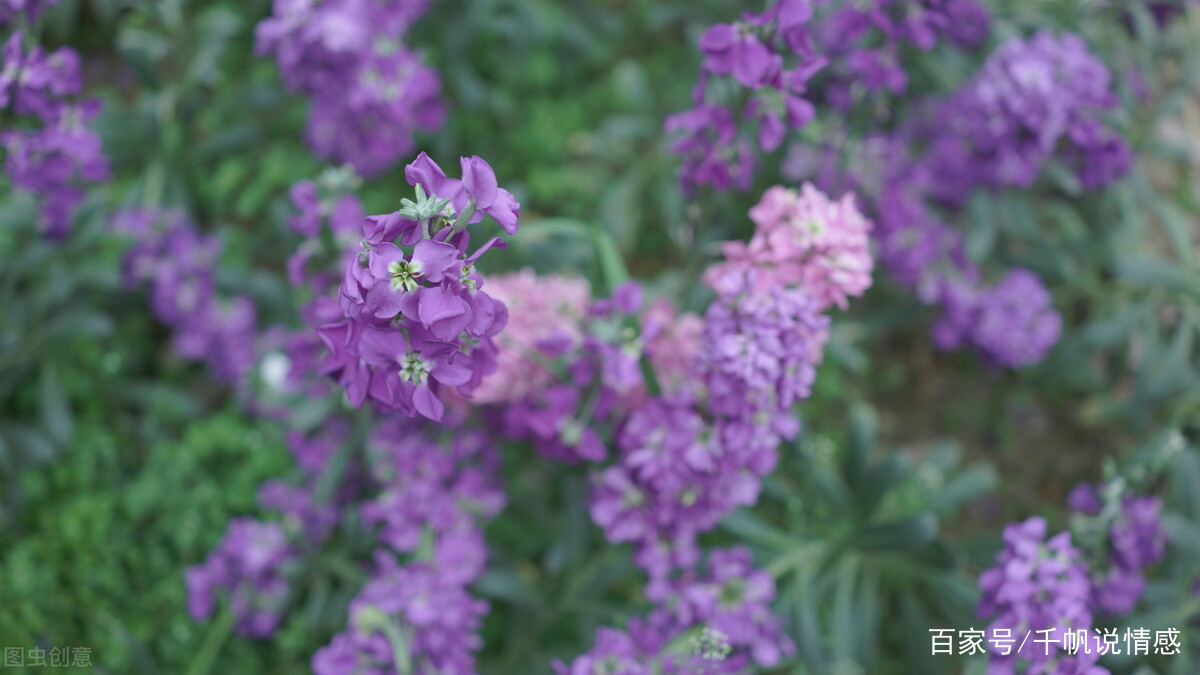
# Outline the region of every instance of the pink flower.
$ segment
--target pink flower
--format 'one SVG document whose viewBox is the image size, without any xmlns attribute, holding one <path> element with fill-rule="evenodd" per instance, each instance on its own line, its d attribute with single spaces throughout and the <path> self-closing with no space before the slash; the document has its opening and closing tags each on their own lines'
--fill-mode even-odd
<svg viewBox="0 0 1200 675">
<path fill-rule="evenodd" d="M 507 329 L 496 338 L 498 369 L 474 391 L 473 400 L 478 404 L 519 401 L 549 385 L 555 377 L 543 364 L 538 355 L 553 351 L 559 352 L 577 347 L 582 339 L 580 324 L 591 300 L 590 287 L 586 280 L 556 275 L 539 276 L 527 268 L 515 273 L 486 277 L 486 289 L 490 295 L 507 306 L 510 318 Z"/>
<path fill-rule="evenodd" d="M 836 202 L 810 184 L 806 182 L 799 192 L 778 185 L 766 191 L 758 204 L 750 210 L 750 218 L 758 225 L 750 242 L 727 242 L 722 248 L 727 260 L 710 268 L 705 275 L 705 281 L 717 291 L 716 281 L 731 271 L 755 270 L 756 285 L 760 290 L 772 287 L 800 287 L 816 299 L 821 310 L 835 305 L 844 309 L 850 296 L 860 296 L 870 286 L 873 263 L 869 248 L 869 233 L 873 226 L 856 208 L 853 194 L 847 194 Z"/>
</svg>

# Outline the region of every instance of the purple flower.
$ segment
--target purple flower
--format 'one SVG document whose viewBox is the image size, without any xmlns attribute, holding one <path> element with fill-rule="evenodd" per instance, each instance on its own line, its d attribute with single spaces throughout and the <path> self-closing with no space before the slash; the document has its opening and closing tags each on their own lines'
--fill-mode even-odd
<svg viewBox="0 0 1200 675">
<path fill-rule="evenodd" d="M 744 190 L 749 188 L 754 162 L 753 154 L 748 143 L 736 140 L 736 127 L 733 115 L 727 108 L 708 104 L 701 104 L 691 109 L 669 116 L 665 123 L 665 132 L 679 136 L 671 146 L 671 151 L 684 156 L 680 174 L 681 187 L 690 194 L 698 185 L 709 184 L 723 191 L 734 185 Z"/>
<path fill-rule="evenodd" d="M 504 505 L 505 495 L 494 480 L 499 456 L 480 434 L 457 434 L 450 449 L 443 449 L 424 435 L 394 423 L 383 425 L 372 437 L 369 447 L 372 459 L 371 474 L 384 487 L 376 498 L 362 503 L 361 514 L 367 525 L 381 525 L 380 540 L 398 552 L 406 553 L 416 550 L 426 532 L 436 534 L 440 539 L 453 534 L 444 551 L 459 561 L 472 560 L 478 565 L 446 567 L 446 573 L 466 574 L 463 584 L 479 574 L 486 552 L 482 540 L 466 532 L 476 530 L 476 521 L 493 517 Z"/>
<path fill-rule="evenodd" d="M 256 26 L 256 51 L 275 56 L 283 81 L 293 90 L 307 95 L 312 102 L 307 133 L 308 143 L 319 156 L 351 164 L 363 175 L 377 175 L 411 152 L 416 131 L 431 131 L 441 126 L 445 113 L 439 97 L 440 83 L 437 73 L 421 64 L 419 55 L 400 42 L 410 24 L 426 10 L 427 1 L 364 2 L 360 0 L 274 0 L 272 15 Z"/>
<path fill-rule="evenodd" d="M 1025 367 L 1040 362 L 1057 341 L 1061 333 L 1061 316 L 1054 310 L 1049 293 L 1038 277 L 1026 270 L 1016 269 L 1009 271 L 1001 282 L 993 287 L 960 287 L 946 294 L 945 314 L 934 330 L 940 346 L 950 348 L 966 343 L 972 344 L 996 364 L 1011 368 Z"/>
<path fill-rule="evenodd" d="M 1039 174 L 1043 165 L 1059 153 L 1072 158 L 1083 185 L 1088 188 L 1102 187 L 1125 174 L 1131 163 L 1130 151 L 1118 134 L 1103 124 L 1103 114 L 1117 103 L 1108 69 L 1077 35 L 1041 32 L 1027 40 L 1015 38 L 1001 45 L 990 57 L 978 74 L 950 100 L 939 114 L 939 124 L 952 129 L 970 144 L 975 172 L 983 183 L 1007 186 L 1029 186 Z"/>
<path fill-rule="evenodd" d="M 45 127 L 35 130 L 21 129 L 0 133 L 0 141 L 7 153 L 5 170 L 14 185 L 37 196 L 41 209 L 41 229 L 51 236 L 63 237 L 69 229 L 72 212 L 83 199 L 82 184 L 100 182 L 108 179 L 108 162 L 103 153 L 99 136 L 85 125 L 99 112 L 99 101 L 90 101 L 77 105 L 61 104 L 48 113 Z"/>
<path fill-rule="evenodd" d="M 710 410 L 718 414 L 741 419 L 750 419 L 759 411 L 778 412 L 788 411 L 792 403 L 808 396 L 823 345 L 827 339 L 829 319 L 820 315 L 817 303 L 801 290 L 774 289 L 763 291 L 755 290 L 753 273 L 733 272 L 711 281 L 719 297 L 705 314 L 705 346 L 701 351 Z"/>
<path fill-rule="evenodd" d="M 653 669 L 646 663 L 647 659 L 641 654 L 631 638 L 624 632 L 610 628 L 599 628 L 596 633 L 595 645 L 588 653 L 581 655 L 568 664 L 558 661 L 553 664 L 557 675 L 596 675 L 600 673 L 615 675 L 652 675 Z"/>
<path fill-rule="evenodd" d="M 1098 644 L 1072 654 L 1067 651 L 1065 631 L 1091 631 L 1092 616 L 1089 606 L 1091 589 L 1086 567 L 1078 550 L 1073 547 L 1069 533 L 1064 532 L 1047 539 L 1047 521 L 1037 516 L 1023 522 L 1011 524 L 1004 531 L 1005 546 L 996 559 L 996 566 L 984 572 L 979 579 L 982 596 L 978 608 L 978 616 L 993 619 L 988 628 L 989 638 L 999 629 L 1009 629 L 1014 636 L 1030 631 L 1051 630 L 1050 636 L 1058 641 L 1049 645 L 1031 645 L 1024 649 L 1015 649 L 1006 656 L 994 651 L 990 656 L 992 669 L 1011 669 L 1019 658 L 1031 664 L 1031 672 L 1044 672 L 1038 669 L 1057 663 L 1060 669 L 1067 666 L 1078 669 L 1069 672 L 1089 672 L 1099 655 Z"/>
<path fill-rule="evenodd" d="M 206 363 L 219 378 L 231 383 L 240 383 L 258 361 L 257 336 L 257 312 L 253 301 L 247 296 L 221 297 L 216 290 L 215 272 L 220 254 L 220 244 L 216 240 L 202 235 L 181 212 L 145 211 L 117 212 L 113 219 L 118 223 L 136 227 L 137 244 L 125 253 L 124 274 L 127 285 L 149 282 L 151 306 L 158 318 L 172 329 L 174 348 L 184 358 Z"/>
<path fill-rule="evenodd" d="M 82 88 L 80 72 L 80 57 L 74 50 L 65 47 L 48 54 L 36 45 L 26 54 L 22 51 L 23 31 L 15 31 L 4 45 L 2 53 L 3 62 L 0 68 L 0 111 L 10 106 L 18 113 L 35 115 L 47 123 L 58 117 L 58 109 L 64 99 L 79 94 Z"/>
<path fill-rule="evenodd" d="M 757 143 L 764 152 L 774 151 L 782 144 L 788 128 L 795 129 L 807 124 L 815 117 L 812 105 L 803 98 L 808 80 L 825 65 L 824 59 L 813 55 L 808 27 L 813 11 L 807 0 L 782 0 L 771 4 L 761 15 L 746 14 L 741 22 L 713 25 L 701 36 L 699 47 L 704 57 L 704 66 L 694 94 L 694 107 L 667 117 L 664 127 L 666 132 L 676 136 L 670 150 L 684 157 L 679 176 L 682 188 L 690 194 L 698 185 L 709 184 L 723 191 L 733 186 L 748 190 L 755 165 L 752 147 L 746 138 L 739 138 L 736 118 L 758 121 Z M 739 114 L 716 95 L 719 89 L 709 86 L 710 77 L 730 77 L 737 85 L 754 93 Z"/>
<path fill-rule="evenodd" d="M 227 592 L 236 620 L 235 628 L 240 634 L 260 638 L 269 637 L 279 624 L 288 587 L 283 568 L 296 555 L 288 543 L 282 527 L 274 523 L 263 523 L 246 518 L 239 518 L 231 522 L 225 535 L 203 564 L 189 568 L 186 575 L 189 613 L 197 620 L 207 619 L 213 611 L 215 594 Z"/>
<path fill-rule="evenodd" d="M 423 152 L 406 169 L 406 178 L 412 186 L 421 186 L 425 193 L 449 200 L 456 211 L 463 212 L 470 206 L 475 210 L 466 224 L 478 223 L 485 214 L 491 216 L 509 234 L 516 234 L 521 208 L 511 193 L 498 186 L 494 172 L 486 161 L 477 156 L 461 158 L 460 162 L 463 178 L 459 179 L 449 179 L 437 164 Z"/>
<path fill-rule="evenodd" d="M 1094 516 L 1101 512 L 1103 505 L 1097 492 L 1094 487 L 1085 483 L 1082 483 L 1075 486 L 1069 493 L 1067 498 L 1068 506 L 1073 510 Z"/>
<path fill-rule="evenodd" d="M 442 568 L 422 564 L 398 565 L 390 555 L 377 554 L 377 569 L 373 577 L 350 604 L 351 627 L 314 655 L 312 664 L 315 675 L 342 675 L 348 672 L 409 672 L 422 675 L 438 673 L 465 673 L 475 671 L 474 654 L 482 645 L 478 632 L 481 620 L 488 608 L 487 603 L 471 597 L 457 581 L 446 576 Z M 403 654 L 410 661 L 404 665 L 395 663 L 394 656 Z"/>
<path fill-rule="evenodd" d="M 291 227 L 298 233 L 306 237 L 315 237 L 320 231 L 321 218 L 318 188 L 315 182 L 308 180 L 303 180 L 292 185 L 289 191 L 289 195 L 293 204 L 300 212 L 290 220 Z"/>
<path fill-rule="evenodd" d="M 1139 497 L 1127 495 L 1122 500 L 1120 513 L 1111 528 L 1110 537 L 1114 562 L 1118 565 L 1127 569 L 1140 569 L 1156 562 L 1164 556 L 1166 536 L 1161 523 L 1162 505 L 1159 499 L 1147 496 Z"/>
<path fill-rule="evenodd" d="M 557 675 L 579 675 L 603 672 L 636 675 L 661 672 L 682 675 L 688 673 L 748 673 L 753 665 L 769 669 L 795 653 L 795 645 L 782 633 L 782 621 L 769 609 L 775 595 L 774 583 L 768 572 L 752 569 L 750 551 L 741 547 L 713 551 L 709 557 L 706 574 L 702 576 L 693 569 L 671 581 L 666 595 L 648 617 L 632 619 L 627 633 L 608 628 L 599 628 L 594 649 L 569 664 L 555 663 Z"/>
<path fill-rule="evenodd" d="M 477 261 L 487 250 L 504 245 L 495 237 L 467 256 L 470 239 L 467 227 L 489 213 L 507 230 L 516 232 L 518 207 L 506 191 L 498 187 L 492 169 L 479 157 L 462 158 L 465 179 L 451 179 L 423 152 L 405 170 L 408 181 L 417 187 L 417 201 L 403 200 L 400 212 L 365 218 L 361 251 L 348 258 L 337 299 L 346 320 L 323 324 L 317 330 L 330 352 L 320 371 L 335 378 L 345 388 L 354 406 L 360 406 L 369 398 L 381 406 L 438 420 L 445 414 L 442 388 L 454 388 L 465 398 L 497 367 L 493 338 L 507 325 L 507 308 L 481 289 L 485 281 L 474 271 Z"/>
</svg>

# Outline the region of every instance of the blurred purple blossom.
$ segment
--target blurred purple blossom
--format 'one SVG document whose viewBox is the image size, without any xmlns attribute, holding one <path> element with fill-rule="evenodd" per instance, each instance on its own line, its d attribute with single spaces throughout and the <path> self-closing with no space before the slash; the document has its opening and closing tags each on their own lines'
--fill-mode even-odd
<svg viewBox="0 0 1200 675">
<path fill-rule="evenodd" d="M 257 52 L 275 56 L 283 81 L 293 90 L 307 95 L 311 101 L 307 138 L 314 152 L 324 158 L 351 163 L 363 175 L 370 176 L 391 168 L 414 149 L 414 133 L 440 127 L 445 114 L 439 97 L 440 81 L 436 73 L 421 63 L 420 56 L 401 42 L 408 28 L 427 9 L 428 0 L 323 0 L 274 0 L 272 15 L 258 24 L 256 31 Z"/>
</svg>

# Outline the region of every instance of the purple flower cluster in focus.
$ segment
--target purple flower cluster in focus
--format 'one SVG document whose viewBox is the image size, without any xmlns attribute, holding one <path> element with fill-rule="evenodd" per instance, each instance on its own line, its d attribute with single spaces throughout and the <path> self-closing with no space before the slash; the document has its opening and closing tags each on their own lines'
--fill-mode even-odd
<svg viewBox="0 0 1200 675">
<path fill-rule="evenodd" d="M 258 53 L 275 55 L 284 82 L 293 90 L 305 94 L 311 100 L 307 137 L 314 152 L 323 158 L 350 163 L 363 175 L 373 175 L 390 168 L 414 149 L 413 135 L 417 130 L 431 131 L 441 126 L 445 114 L 439 97 L 440 81 L 435 71 L 421 63 L 420 56 L 401 42 L 410 25 L 427 9 L 428 0 L 274 0 L 272 15 L 257 25 L 256 34 Z"/>
<path fill-rule="evenodd" d="M 611 542 L 632 542 L 637 563 L 649 575 L 646 596 L 656 607 L 645 619 L 631 623 L 628 634 L 607 629 L 598 636 L 596 651 L 558 669 L 562 673 L 584 672 L 595 663 L 639 664 L 627 672 L 643 672 L 650 660 L 672 672 L 691 672 L 676 652 L 662 653 L 667 646 L 705 629 L 720 637 L 726 651 L 715 672 L 740 672 L 751 663 L 774 666 L 794 650 L 768 609 L 775 590 L 768 574 L 751 570 L 748 551 L 714 552 L 708 557 L 709 579 L 696 576 L 703 557 L 697 538 L 736 508 L 756 503 L 763 478 L 776 467 L 778 445 L 800 430 L 791 408 L 808 396 L 828 336 L 829 318 L 822 312 L 867 288 L 872 264 L 865 240 L 870 225 L 847 200 L 837 205 L 808 185 L 803 196 L 780 188 L 770 191 L 751 215 L 761 225 L 750 245 L 726 244 L 728 258 L 704 275 L 717 296 L 703 316 L 677 315 L 671 307 L 652 302 L 646 310 L 637 285 L 620 285 L 609 299 L 595 300 L 581 326 L 582 342 L 537 336 L 542 359 L 560 359 L 560 379 L 526 400 L 503 408 L 503 427 L 510 436 L 530 441 L 545 455 L 571 461 L 603 461 L 609 453 L 596 429 L 612 428 L 616 454 L 613 463 L 594 472 L 588 510 Z"/>
<path fill-rule="evenodd" d="M 41 126 L 34 128 L 16 127 L 0 132 L 0 143 L 6 152 L 5 171 L 13 185 L 34 195 L 39 205 L 39 228 L 49 236 L 61 239 L 69 231 L 72 214 L 84 197 L 82 184 L 106 181 L 109 175 L 108 161 L 103 152 L 100 137 L 86 125 L 100 111 L 98 100 L 77 100 L 82 88 L 79 55 L 66 46 L 50 53 L 35 45 L 25 50 L 25 33 L 15 30 L 4 43 L 0 66 L 0 112 L 8 110 L 35 118 Z M 9 2 L 6 6 L 13 14 L 23 9 L 32 17 L 39 8 L 38 3 Z M 7 19 L 0 13 L 0 22 Z"/>
<path fill-rule="evenodd" d="M 724 191 L 732 185 L 748 190 L 754 167 L 754 142 L 738 136 L 740 120 L 757 122 L 756 144 L 765 153 L 780 147 L 788 130 L 805 126 L 815 118 L 814 106 L 805 98 L 807 83 L 825 64 L 825 60 L 814 52 L 808 27 L 813 13 L 810 0 L 778 0 L 760 14 L 745 13 L 739 22 L 713 25 L 701 36 L 700 49 L 705 56 L 700 78 L 693 94 L 694 108 L 671 115 L 665 122 L 665 131 L 677 136 L 670 149 L 683 157 L 679 183 L 687 193 L 706 183 Z M 719 100 L 727 87 L 720 86 L 715 78 L 730 79 L 746 102 Z"/>
<path fill-rule="evenodd" d="M 158 319 L 171 328 L 173 345 L 182 357 L 206 363 L 218 378 L 237 384 L 257 362 L 257 322 L 255 305 L 250 297 L 241 295 L 226 299 L 217 294 L 216 269 L 221 250 L 219 242 L 214 238 L 203 235 L 180 211 L 136 210 L 119 211 L 113 218 L 113 227 L 133 237 L 136 243 L 125 253 L 123 274 L 127 287 L 148 283 L 151 305 Z"/>
<path fill-rule="evenodd" d="M 450 179 L 424 152 L 405 169 L 408 182 L 416 188 L 417 201 L 405 200 L 401 211 L 366 218 L 363 225 L 362 250 L 348 260 L 339 292 L 342 319 L 319 326 L 318 333 L 330 353 L 319 370 L 337 380 L 356 407 L 368 399 L 385 408 L 440 421 L 446 409 L 440 392 L 448 387 L 467 397 L 497 365 L 494 338 L 507 324 L 507 309 L 482 289 L 484 284 L 474 265 L 488 249 L 505 245 L 496 236 L 469 254 L 468 226 L 490 215 L 508 234 L 516 233 L 520 209 L 512 194 L 497 185 L 496 175 L 480 157 L 462 157 L 462 179 Z"/>
</svg>

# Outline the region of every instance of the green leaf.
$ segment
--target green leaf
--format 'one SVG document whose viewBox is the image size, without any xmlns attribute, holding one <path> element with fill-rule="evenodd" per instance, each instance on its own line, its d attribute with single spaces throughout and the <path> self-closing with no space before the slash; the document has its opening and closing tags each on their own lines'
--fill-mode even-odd
<svg viewBox="0 0 1200 675">
<path fill-rule="evenodd" d="M 783 550 L 795 544 L 796 538 L 771 525 L 758 517 L 754 512 L 743 508 L 732 512 L 721 521 L 721 527 L 743 539 L 755 542 L 774 549 Z"/>
<path fill-rule="evenodd" d="M 1162 520 L 1163 527 L 1172 546 L 1178 547 L 1189 556 L 1200 559 L 1200 525 L 1174 512 L 1168 512 L 1163 515 Z"/>
<path fill-rule="evenodd" d="M 786 596 L 792 607 L 791 619 L 794 627 L 793 636 L 796 642 L 799 655 L 811 672 L 818 673 L 825 672 L 825 658 L 816 606 L 817 594 L 811 582 L 806 578 L 801 578 L 792 583 Z"/>
<path fill-rule="evenodd" d="M 843 461 L 843 470 L 848 484 L 853 487 L 858 485 L 862 482 L 876 442 L 876 421 L 874 411 L 867 405 L 857 405 L 851 410 L 850 419 L 850 426 Z"/>
<path fill-rule="evenodd" d="M 910 473 L 911 465 L 906 456 L 900 453 L 892 453 L 878 463 L 872 466 L 865 474 L 860 484 L 854 487 L 856 503 L 858 507 L 860 518 L 868 518 L 875 510 L 885 495 L 901 483 Z"/>
<path fill-rule="evenodd" d="M 1193 271 L 1181 269 L 1177 265 L 1161 259 L 1137 258 L 1123 258 L 1117 262 L 1117 275 L 1122 280 L 1137 285 L 1159 287 L 1174 292 L 1187 294 L 1200 297 L 1200 275 Z"/>
<path fill-rule="evenodd" d="M 1147 304 L 1134 304 L 1107 318 L 1088 324 L 1080 333 L 1081 340 L 1090 347 L 1105 348 L 1124 342 L 1144 318 L 1149 315 L 1149 308 Z"/>
<path fill-rule="evenodd" d="M 474 583 L 473 588 L 482 596 L 498 599 L 520 606 L 532 608 L 541 606 L 540 594 L 537 589 L 528 583 L 511 570 L 503 569 L 495 569 L 487 572 Z"/>
<path fill-rule="evenodd" d="M 863 551 L 892 552 L 910 550 L 926 544 L 934 540 L 939 532 L 938 519 L 932 514 L 926 513 L 866 528 L 858 532 L 853 539 L 853 544 Z"/>
<path fill-rule="evenodd" d="M 856 651 L 859 612 L 855 602 L 858 571 L 857 559 L 853 556 L 846 556 L 838 566 L 834 587 L 832 630 L 834 662 L 839 664 L 851 661 Z"/>
<path fill-rule="evenodd" d="M 597 256 L 606 285 L 609 292 L 629 279 L 629 274 L 615 241 L 609 232 L 600 228 L 592 228 L 593 237 Z"/>
<path fill-rule="evenodd" d="M 940 513 L 948 511 L 980 497 L 994 489 L 998 481 L 997 471 L 990 465 L 977 465 L 969 468 L 955 476 L 950 480 L 935 493 L 928 503 L 929 508 Z"/>
</svg>

